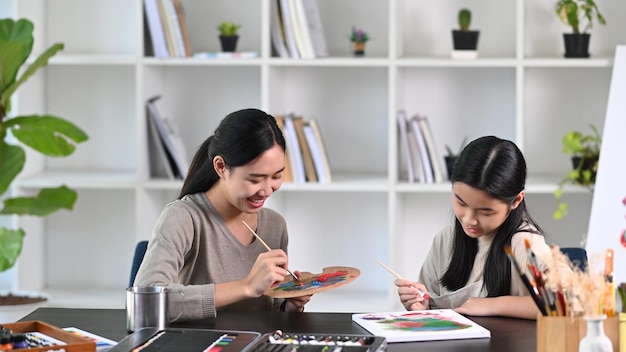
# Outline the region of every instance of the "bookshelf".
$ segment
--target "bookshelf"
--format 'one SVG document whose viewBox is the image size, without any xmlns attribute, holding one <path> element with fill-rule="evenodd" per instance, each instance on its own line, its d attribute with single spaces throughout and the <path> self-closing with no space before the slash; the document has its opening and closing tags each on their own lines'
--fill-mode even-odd
<svg viewBox="0 0 626 352">
<path fill-rule="evenodd" d="M 603 127 L 615 45 L 626 42 L 625 2 L 597 0 L 609 25 L 593 28 L 590 59 L 564 59 L 561 33 L 566 30 L 553 12 L 553 2 L 540 0 L 473 1 L 473 28 L 481 30 L 478 60 L 450 60 L 451 34 L 462 1 L 390 0 L 318 0 L 329 53 L 327 58 L 300 60 L 271 57 L 270 1 L 226 0 L 207 1 L 183 0 L 193 51 L 219 52 L 217 25 L 225 19 L 243 24 L 237 50 L 260 52 L 258 59 L 159 59 L 144 56 L 142 1 L 13 0 L 0 6 L 1 16 L 27 17 L 35 23 L 35 53 L 54 42 L 64 41 L 66 49 L 51 61 L 44 74 L 31 78 L 14 103 L 15 113 L 49 112 L 71 119 L 92 137 L 69 158 L 54 160 L 29 156 L 26 172 L 15 187 L 16 193 L 32 194 L 40 187 L 63 182 L 77 189 L 80 196 L 73 212 L 59 212 L 44 219 L 15 218 L 27 232 L 24 251 L 10 281 L 20 289 L 50 291 L 53 305 L 122 307 L 135 242 L 149 238 L 151 228 L 163 205 L 176 197 L 181 181 L 148 179 L 147 134 L 144 104 L 147 98 L 161 94 L 163 111 L 175 121 L 190 156 L 227 113 L 245 107 L 257 107 L 275 115 L 291 113 L 317 118 L 329 155 L 333 181 L 327 184 L 285 184 L 266 204 L 286 216 L 290 233 L 291 268 L 318 273 L 324 266 L 341 265 L 359 267 L 363 273 L 354 283 L 313 298 L 307 311 L 366 311 L 399 308 L 392 277 L 373 260 L 379 258 L 405 277 L 416 278 L 433 236 L 451 217 L 450 184 L 411 184 L 400 179 L 405 167 L 399 155 L 396 119 L 397 109 L 428 116 L 438 151 L 443 159 L 444 145 L 457 146 L 463 138 L 492 134 L 516 141 L 527 157 L 529 174 L 527 201 L 537 219 L 547 232 L 549 242 L 576 247 L 587 230 L 592 194 L 571 186 L 564 191 L 572 212 L 562 221 L 552 220 L 556 182 L 569 169 L 569 161 L 560 151 L 560 138 L 569 129 L 586 129 L 590 122 Z M 365 29 L 372 38 L 364 58 L 353 58 L 348 37 L 352 25 Z"/>
</svg>

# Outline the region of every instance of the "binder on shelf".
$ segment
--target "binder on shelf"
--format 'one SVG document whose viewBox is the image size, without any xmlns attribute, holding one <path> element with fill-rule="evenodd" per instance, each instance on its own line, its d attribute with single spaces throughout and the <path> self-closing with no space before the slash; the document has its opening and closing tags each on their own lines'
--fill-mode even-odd
<svg viewBox="0 0 626 352">
<path fill-rule="evenodd" d="M 271 34 L 272 46 L 277 56 L 283 58 L 288 58 L 289 54 L 288 50 L 286 46 L 283 27 L 282 21 L 280 13 L 280 7 L 279 0 L 271 1 L 270 5 L 271 7 L 271 25 Z"/>
<path fill-rule="evenodd" d="M 409 144 L 408 128 L 407 124 L 408 124 L 405 111 L 399 110 L 397 114 L 398 136 L 399 145 L 400 153 L 400 158 L 404 159 L 406 164 L 407 170 L 407 179 L 409 183 L 413 183 L 418 180 L 415 172 L 416 168 L 413 164 L 413 158 L 411 154 L 411 147 Z"/>
<path fill-rule="evenodd" d="M 164 0 L 165 11 L 167 14 L 167 20 L 169 23 L 169 29 L 171 32 L 172 40 L 174 47 L 175 54 L 173 57 L 186 57 L 184 43 L 181 26 L 174 4 L 173 0 Z"/>
<path fill-rule="evenodd" d="M 147 108 L 149 111 L 149 115 L 156 126 L 159 133 L 160 139 L 165 149 L 172 161 L 172 172 L 176 178 L 185 179 L 189 166 L 187 159 L 187 154 L 183 143 L 172 121 L 164 117 L 161 113 L 157 105 L 158 100 L 162 97 L 156 96 L 149 99 L 147 103 Z"/>
<path fill-rule="evenodd" d="M 284 118 L 284 126 L 285 128 L 284 135 L 289 153 L 290 162 L 293 175 L 294 183 L 305 183 L 306 179 L 303 160 L 293 119 L 292 115 L 286 115 Z"/>
<path fill-rule="evenodd" d="M 332 181 L 332 177 L 327 153 L 317 121 L 315 118 L 310 118 L 303 126 L 305 136 L 310 149 L 317 177 L 319 183 L 329 183 Z"/>
<path fill-rule="evenodd" d="M 416 118 L 420 126 L 428 151 L 433 171 L 434 181 L 437 183 L 444 182 L 444 167 L 442 163 L 442 159 L 436 147 L 428 119 L 426 116 L 417 115 Z"/>
<path fill-rule="evenodd" d="M 173 0 L 174 6 L 181 32 L 184 51 L 184 57 L 192 57 L 192 50 L 189 35 L 186 18 L 182 1 L 180 0 Z"/>
<path fill-rule="evenodd" d="M 289 155 L 290 151 L 287 145 L 285 152 L 285 168 L 283 174 L 283 182 L 294 182 L 292 168 Z M 283 137 L 285 140 L 286 145 L 287 143 L 285 134 L 284 121 L 284 117 L 280 115 L 276 115 L 275 118 L 278 126 L 283 133 Z"/>
<path fill-rule="evenodd" d="M 317 182 L 317 177 L 310 149 L 305 136 L 304 131 L 304 126 L 305 122 L 303 116 L 294 116 L 293 120 L 298 142 L 300 147 L 304 167 L 306 182 Z"/>
<path fill-rule="evenodd" d="M 298 33 L 301 41 L 302 51 L 302 58 L 315 58 L 315 55 L 312 42 L 311 37 L 309 30 L 308 22 L 302 0 L 290 0 L 292 3 L 294 11 L 296 27 L 296 32 L 297 34 L 296 38 L 298 41 Z"/>
<path fill-rule="evenodd" d="M 148 29 L 149 35 L 145 38 L 150 40 L 153 54 L 157 58 L 168 58 L 169 56 L 165 35 L 163 29 L 162 21 L 158 3 L 159 0 L 144 0 L 144 9 L 145 19 Z"/>
<path fill-rule="evenodd" d="M 326 57 L 329 55 L 322 23 L 317 0 L 301 0 L 306 16 L 306 24 L 307 24 L 312 46 L 315 57 Z"/>
<path fill-rule="evenodd" d="M 156 122 L 156 117 L 154 117 L 151 109 L 150 109 L 146 103 L 146 116 L 148 132 L 147 140 L 148 142 L 147 149 L 148 153 L 149 173 L 151 178 L 161 178 L 174 179 L 177 177 L 174 174 L 175 165 L 173 159 L 167 150 L 160 135 Z"/>
<path fill-rule="evenodd" d="M 429 184 L 434 183 L 434 177 L 433 170 L 429 154 L 426 145 L 425 139 L 423 135 L 422 131 L 417 120 L 417 116 L 415 116 L 410 119 L 409 123 L 411 134 L 409 135 L 415 138 L 415 142 L 423 170 L 424 178 L 422 182 Z"/>
<path fill-rule="evenodd" d="M 291 58 L 301 58 L 296 41 L 294 31 L 294 25 L 291 18 L 290 1 L 288 0 L 280 0 L 280 19 L 282 19 L 283 26 L 286 44 L 288 50 Z"/>
</svg>

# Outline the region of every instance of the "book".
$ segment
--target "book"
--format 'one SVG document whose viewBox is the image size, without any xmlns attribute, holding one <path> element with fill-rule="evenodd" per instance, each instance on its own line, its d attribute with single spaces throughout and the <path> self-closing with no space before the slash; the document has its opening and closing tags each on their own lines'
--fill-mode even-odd
<svg viewBox="0 0 626 352">
<path fill-rule="evenodd" d="M 445 173 L 442 161 L 443 160 L 438 152 L 430 126 L 428 119 L 426 116 L 417 115 L 416 118 L 420 126 L 428 151 L 433 171 L 434 182 L 439 183 L 445 181 L 444 173 Z"/>
<path fill-rule="evenodd" d="M 283 182 L 293 182 L 293 175 L 292 168 L 289 155 L 289 150 L 286 146 L 285 155 L 285 168 L 283 172 Z M 280 115 L 275 116 L 276 122 L 279 128 L 282 131 L 284 140 L 286 145 L 287 143 L 285 135 L 284 121 L 284 117 Z"/>
<path fill-rule="evenodd" d="M 166 2 L 169 0 L 158 0 L 158 5 L 161 21 L 161 23 L 166 41 L 166 46 L 168 50 L 168 57 L 177 57 L 175 45 L 173 40 L 174 40 L 172 35 L 173 31 L 171 28 L 171 21 L 169 21 L 169 17 L 166 8 Z"/>
<path fill-rule="evenodd" d="M 432 310 L 370 313 L 352 314 L 352 320 L 375 336 L 384 336 L 389 343 L 400 342 L 464 339 L 483 338 L 491 338 L 490 331 L 464 316 L 451 309 L 436 309 Z"/>
<path fill-rule="evenodd" d="M 312 46 L 315 57 L 326 57 L 329 55 L 326 41 L 321 18 L 319 11 L 317 0 L 301 0 L 306 16 L 306 21 L 308 28 Z"/>
<path fill-rule="evenodd" d="M 174 6 L 181 32 L 184 51 L 184 57 L 192 57 L 192 51 L 185 14 L 183 4 L 181 0 L 173 0 Z"/>
<path fill-rule="evenodd" d="M 292 115 L 284 116 L 284 133 L 293 176 L 294 183 L 305 183 L 306 179 L 303 160 L 293 119 Z"/>
<path fill-rule="evenodd" d="M 173 172 L 176 178 L 184 179 L 186 177 L 189 166 L 186 150 L 179 134 L 173 122 L 169 119 L 161 114 L 161 110 L 158 105 L 160 96 L 156 96 L 149 99 L 147 103 L 147 106 L 150 111 L 150 115 L 158 129 L 161 140 L 167 152 L 172 157 L 174 168 Z"/>
<path fill-rule="evenodd" d="M 151 110 L 146 103 L 146 120 L 148 131 L 147 139 L 148 145 L 147 145 L 149 169 L 149 176 L 152 178 L 160 178 L 175 179 L 174 171 L 175 167 L 173 159 L 170 154 L 166 150 L 166 148 L 162 140 L 155 120 L 156 118 L 152 113 L 152 108 Z"/>
<path fill-rule="evenodd" d="M 411 154 L 411 146 L 409 145 L 408 124 L 405 111 L 399 110 L 397 114 L 398 136 L 399 145 L 400 153 L 400 157 L 405 160 L 407 171 L 407 179 L 409 183 L 413 183 L 417 181 L 415 171 L 416 169 L 413 162 L 413 158 Z"/>
<path fill-rule="evenodd" d="M 159 11 L 158 0 L 144 0 L 144 12 L 150 36 L 149 37 L 151 42 L 153 54 L 157 58 L 168 58 L 169 54 L 167 49 L 167 45 L 162 23 L 161 16 Z"/>
<path fill-rule="evenodd" d="M 303 52 L 302 58 L 315 58 L 315 55 L 312 42 L 307 19 L 305 11 L 302 0 L 291 0 L 294 7 L 295 13 L 295 22 L 297 27 L 297 31 L 300 35 L 302 43 L 301 44 Z"/>
<path fill-rule="evenodd" d="M 169 29 L 171 32 L 172 39 L 174 47 L 175 53 L 174 57 L 185 57 L 185 50 L 184 43 L 181 26 L 179 20 L 173 0 L 164 0 L 165 11 L 167 15 L 167 19 L 169 22 Z"/>
<path fill-rule="evenodd" d="M 270 17 L 271 25 L 271 34 L 272 46 L 277 56 L 283 58 L 288 58 L 289 54 L 285 42 L 282 20 L 280 18 L 280 5 L 278 0 L 274 1 L 271 1 L 270 5 L 271 7 L 270 11 L 271 19 Z"/>
<path fill-rule="evenodd" d="M 409 121 L 410 132 L 411 130 L 410 136 L 415 139 L 415 145 L 417 148 L 417 153 L 419 153 L 419 157 L 423 171 L 424 179 L 420 182 L 429 184 L 434 183 L 434 176 L 429 154 L 427 149 L 425 140 L 418 122 L 416 116 L 413 116 Z"/>
<path fill-rule="evenodd" d="M 304 127 L 305 121 L 302 116 L 294 116 L 293 121 L 302 157 L 304 167 L 306 182 L 317 182 L 317 176 L 310 149 L 305 136 L 304 131 Z"/>
<path fill-rule="evenodd" d="M 330 183 L 332 180 L 331 172 L 325 147 L 317 122 L 315 118 L 310 118 L 303 126 L 304 133 L 310 150 L 317 177 L 319 183 Z"/>
<path fill-rule="evenodd" d="M 85 338 L 92 341 L 96 344 L 96 352 L 104 352 L 108 351 L 114 347 L 118 343 L 115 341 L 89 332 L 75 327 L 67 327 L 62 329 L 72 334 L 79 337 Z"/>
<path fill-rule="evenodd" d="M 289 52 L 291 58 L 300 58 L 300 56 L 294 35 L 294 26 L 291 19 L 290 0 L 280 0 L 280 19 L 282 20 L 285 38 L 286 45 Z"/>
</svg>

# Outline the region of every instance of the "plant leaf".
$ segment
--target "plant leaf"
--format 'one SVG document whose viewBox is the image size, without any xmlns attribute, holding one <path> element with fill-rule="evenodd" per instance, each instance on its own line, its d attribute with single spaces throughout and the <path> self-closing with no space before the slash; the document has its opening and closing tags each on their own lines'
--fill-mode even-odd
<svg viewBox="0 0 626 352">
<path fill-rule="evenodd" d="M 10 268 L 14 265 L 22 250 L 23 243 L 23 239 L 25 235 L 24 231 L 21 229 L 13 230 L 6 228 L 0 228 L 0 272 L 4 271 Z"/>
<path fill-rule="evenodd" d="M 25 19 L 15 20 L 9 18 L 0 20 L 0 78 L 1 86 L 0 94 L 2 97 L 1 105 L 5 107 L 10 95 L 6 91 L 9 86 L 14 83 L 20 67 L 27 59 L 31 52 L 34 40 L 32 34 L 34 26 L 31 22 Z"/>
<path fill-rule="evenodd" d="M 35 115 L 29 116 L 21 116 L 6 121 L 5 126 L 11 129 L 12 133 L 18 140 L 45 155 L 52 156 L 67 156 L 73 153 L 75 146 L 72 142 L 80 143 L 88 139 L 87 134 L 71 122 L 58 117 L 47 115 L 43 116 Z"/>
<path fill-rule="evenodd" d="M 64 48 L 64 45 L 61 43 L 55 43 L 44 52 L 31 64 L 27 68 L 17 81 L 7 87 L 2 94 L 0 102 L 3 106 L 7 103 L 11 96 L 17 89 L 21 85 L 41 67 L 47 65 L 48 59 Z"/>
<path fill-rule="evenodd" d="M 0 194 L 4 194 L 14 179 L 21 171 L 25 163 L 26 157 L 24 150 L 19 146 L 7 144 L 4 140 L 0 140 Z"/>
<path fill-rule="evenodd" d="M 41 190 L 36 197 L 17 197 L 4 200 L 4 207 L 0 212 L 0 214 L 35 215 L 33 216 L 45 216 L 62 208 L 72 210 L 77 197 L 77 192 L 65 186 L 61 186 L 57 188 L 46 188 Z"/>
</svg>

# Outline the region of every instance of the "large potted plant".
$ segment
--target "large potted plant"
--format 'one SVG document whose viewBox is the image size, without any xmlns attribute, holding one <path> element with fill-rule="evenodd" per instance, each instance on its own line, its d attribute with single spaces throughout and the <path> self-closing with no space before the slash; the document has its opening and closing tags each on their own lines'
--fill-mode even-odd
<svg viewBox="0 0 626 352">
<path fill-rule="evenodd" d="M 557 188 L 554 193 L 557 207 L 553 215 L 553 219 L 560 219 L 567 215 L 568 209 L 568 204 L 562 201 L 563 188 L 565 184 L 573 184 L 592 190 L 595 182 L 602 139 L 600 134 L 595 126 L 591 123 L 592 134 L 584 134 L 579 131 L 570 131 L 566 133 L 562 139 L 563 153 L 571 156 L 572 162 L 572 169 L 558 184 Z"/>
<path fill-rule="evenodd" d="M 457 17 L 459 29 L 452 30 L 453 44 L 452 58 L 477 58 L 477 48 L 480 31 L 476 30 L 470 30 L 471 18 L 471 11 L 466 8 L 462 8 L 458 13 Z"/>
<path fill-rule="evenodd" d="M 558 0 L 556 4 L 556 12 L 562 22 L 572 28 L 572 33 L 563 33 L 565 52 L 564 56 L 568 58 L 585 58 L 590 56 L 588 49 L 590 38 L 589 30 L 593 27 L 594 16 L 600 25 L 605 25 L 606 21 L 600 12 L 594 0 Z"/>
<path fill-rule="evenodd" d="M 12 197 L 10 186 L 23 169 L 26 161 L 26 154 L 22 144 L 46 156 L 59 157 L 68 156 L 74 152 L 76 144 L 88 140 L 86 133 L 70 122 L 60 117 L 47 115 L 10 116 L 11 106 L 11 98 L 22 84 L 40 68 L 47 65 L 48 60 L 65 46 L 61 43 L 55 43 L 29 64 L 25 65 L 33 46 L 33 24 L 27 19 L 0 19 L 0 198 L 3 202 L 0 206 L 0 216 L 30 215 L 35 216 L 45 216 L 60 209 L 72 209 L 77 198 L 77 193 L 64 185 L 54 188 L 42 188 L 35 197 L 23 196 Z M 0 227 L 0 272 L 4 272 L 14 266 L 22 250 L 25 233 L 21 228 Z M 0 306 L 3 298 L 15 299 L 12 295 L 0 297 Z"/>
<path fill-rule="evenodd" d="M 221 46 L 223 52 L 235 52 L 239 36 L 238 35 L 238 31 L 242 26 L 229 21 L 225 21 L 220 23 L 218 29 L 220 33 L 219 37 Z"/>
</svg>

